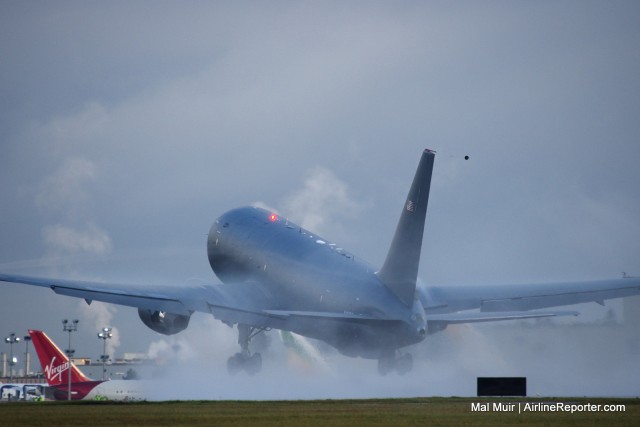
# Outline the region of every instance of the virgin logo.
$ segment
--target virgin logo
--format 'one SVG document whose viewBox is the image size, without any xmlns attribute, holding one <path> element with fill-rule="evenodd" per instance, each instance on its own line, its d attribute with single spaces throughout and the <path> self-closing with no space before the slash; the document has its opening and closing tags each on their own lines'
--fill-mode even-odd
<svg viewBox="0 0 640 427">
<path fill-rule="evenodd" d="M 69 369 L 69 362 L 67 361 L 59 365 L 55 366 L 54 365 L 56 358 L 54 355 L 49 365 L 45 367 L 45 374 L 48 381 L 54 382 L 61 382 L 62 374 L 65 370 Z"/>
</svg>

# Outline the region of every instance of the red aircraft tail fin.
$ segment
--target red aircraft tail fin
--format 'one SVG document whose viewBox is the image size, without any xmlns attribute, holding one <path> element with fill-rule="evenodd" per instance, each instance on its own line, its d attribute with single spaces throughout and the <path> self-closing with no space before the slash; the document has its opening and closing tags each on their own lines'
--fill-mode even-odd
<svg viewBox="0 0 640 427">
<path fill-rule="evenodd" d="M 69 374 L 68 370 L 71 366 L 71 383 L 85 382 L 92 381 L 82 373 L 73 363 L 69 363 L 69 359 L 67 357 L 44 332 L 35 330 L 28 330 L 37 353 L 45 376 L 49 386 L 65 385 L 68 384 Z"/>
</svg>

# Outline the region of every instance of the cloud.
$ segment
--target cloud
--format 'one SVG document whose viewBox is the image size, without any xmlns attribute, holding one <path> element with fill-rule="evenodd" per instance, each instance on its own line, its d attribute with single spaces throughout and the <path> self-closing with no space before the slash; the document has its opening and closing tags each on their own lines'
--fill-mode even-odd
<svg viewBox="0 0 640 427">
<path fill-rule="evenodd" d="M 304 187 L 287 197 L 283 203 L 284 209 L 294 221 L 299 222 L 301 226 L 318 233 L 324 233 L 328 227 L 333 229 L 336 225 L 328 225 L 332 221 L 339 218 L 350 217 L 358 213 L 363 208 L 363 204 L 353 199 L 348 190 L 347 185 L 336 176 L 331 170 L 318 166 L 310 171 L 304 183 Z"/>
<path fill-rule="evenodd" d="M 113 326 L 113 319 L 117 312 L 116 306 L 96 301 L 92 302 L 92 304 L 87 304 L 81 299 L 78 303 L 79 311 L 85 319 L 88 319 L 93 322 L 96 333 L 106 327 L 111 327 L 111 331 L 112 337 L 106 340 L 106 353 L 114 360 L 115 351 L 120 345 L 120 334 L 118 328 Z"/>
<path fill-rule="evenodd" d="M 95 164 L 86 158 L 78 157 L 70 157 L 64 161 L 54 173 L 44 178 L 39 191 L 35 197 L 35 204 L 43 211 L 52 211 L 73 217 L 78 215 L 85 206 L 90 197 L 90 194 L 87 188 L 88 183 L 94 181 L 96 176 L 96 169 Z"/>
<path fill-rule="evenodd" d="M 88 224 L 82 229 L 78 229 L 63 225 L 59 224 L 55 225 L 48 225 L 43 228 L 42 233 L 45 244 L 50 251 L 55 252 L 61 252 L 69 254 L 82 254 L 80 253 L 99 255 L 105 255 L 111 252 L 112 246 L 111 240 L 108 234 L 93 224 Z"/>
<path fill-rule="evenodd" d="M 73 156 L 64 160 L 60 165 L 57 170 L 43 179 L 39 190 L 35 196 L 35 205 L 48 217 L 62 220 L 54 224 L 42 226 L 42 237 L 46 248 L 49 254 L 68 255 L 90 254 L 95 255 L 105 255 L 111 252 L 112 246 L 112 240 L 107 232 L 93 222 L 91 209 L 92 189 L 91 184 L 96 180 L 97 172 L 95 163 L 84 157 Z"/>
</svg>

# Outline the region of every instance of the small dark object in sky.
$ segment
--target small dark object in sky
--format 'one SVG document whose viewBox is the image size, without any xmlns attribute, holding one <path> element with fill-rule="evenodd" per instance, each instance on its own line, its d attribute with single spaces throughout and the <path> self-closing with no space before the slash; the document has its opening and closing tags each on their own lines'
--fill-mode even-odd
<svg viewBox="0 0 640 427">
<path fill-rule="evenodd" d="M 465 160 L 469 160 L 469 156 L 467 155 L 465 155 L 464 158 Z"/>
</svg>

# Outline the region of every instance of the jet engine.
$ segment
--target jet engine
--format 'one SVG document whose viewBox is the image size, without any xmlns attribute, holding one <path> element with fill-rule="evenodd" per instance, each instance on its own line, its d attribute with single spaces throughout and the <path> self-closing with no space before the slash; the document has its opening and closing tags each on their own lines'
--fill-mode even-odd
<svg viewBox="0 0 640 427">
<path fill-rule="evenodd" d="M 190 315 L 183 315 L 164 312 L 162 311 L 145 309 L 139 308 L 138 311 L 140 318 L 145 325 L 156 332 L 166 335 L 172 335 L 180 332 L 187 328 L 190 319 Z"/>
</svg>

